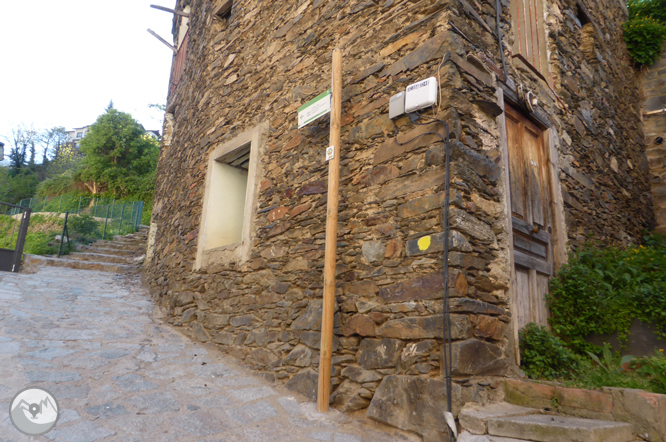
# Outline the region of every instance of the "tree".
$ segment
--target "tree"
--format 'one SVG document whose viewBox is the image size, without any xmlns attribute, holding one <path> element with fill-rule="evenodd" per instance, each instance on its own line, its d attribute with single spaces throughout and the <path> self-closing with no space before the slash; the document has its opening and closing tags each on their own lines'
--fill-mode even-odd
<svg viewBox="0 0 666 442">
<path fill-rule="evenodd" d="M 47 165 L 50 159 L 56 159 L 59 153 L 60 149 L 64 147 L 67 143 L 68 136 L 65 128 L 60 126 L 61 127 L 53 127 L 42 132 L 40 136 L 40 140 L 44 148 L 43 153 L 42 164 Z M 51 153 L 51 157 L 49 157 L 49 153 Z"/>
<path fill-rule="evenodd" d="M 166 108 L 168 107 L 164 104 L 155 103 L 147 105 L 149 108 L 157 110 L 162 112 L 166 112 Z"/>
<path fill-rule="evenodd" d="M 13 145 L 9 154 L 10 166 L 12 170 L 12 173 L 17 174 L 25 165 L 34 165 L 34 163 L 36 152 L 36 145 L 38 141 L 38 135 L 34 128 L 28 128 L 23 125 L 19 125 L 12 129 L 12 141 Z M 30 158 L 27 162 L 28 149 L 30 152 Z"/>
<path fill-rule="evenodd" d="M 90 128 L 89 132 L 81 142 L 81 152 L 85 155 L 82 161 L 82 168 L 75 178 L 83 183 L 93 195 L 105 192 L 111 192 L 118 196 L 124 196 L 136 191 L 141 187 L 142 178 L 150 175 L 155 170 L 159 153 L 159 143 L 148 135 L 142 126 L 128 114 L 109 107 Z"/>
</svg>

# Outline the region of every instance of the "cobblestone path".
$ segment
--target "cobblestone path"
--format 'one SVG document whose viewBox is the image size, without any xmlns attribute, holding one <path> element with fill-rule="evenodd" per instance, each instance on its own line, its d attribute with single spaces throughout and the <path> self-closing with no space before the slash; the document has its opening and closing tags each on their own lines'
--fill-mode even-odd
<svg viewBox="0 0 666 442">
<path fill-rule="evenodd" d="M 152 317 L 153 307 L 146 291 L 129 277 L 99 272 L 50 267 L 41 269 L 35 274 L 0 274 L 0 441 L 40 441 L 71 442 L 104 441 L 130 442 L 137 441 L 234 441 L 295 441 L 382 442 L 415 440 L 382 427 L 332 411 L 325 415 L 317 414 L 315 405 L 235 364 L 232 359 L 212 348 L 190 341 L 168 325 Z M 18 391 L 29 386 L 41 386 L 54 394 L 60 405 L 61 414 L 55 429 L 43 436 L 26 437 L 14 429 L 9 418 L 9 402 Z"/>
</svg>

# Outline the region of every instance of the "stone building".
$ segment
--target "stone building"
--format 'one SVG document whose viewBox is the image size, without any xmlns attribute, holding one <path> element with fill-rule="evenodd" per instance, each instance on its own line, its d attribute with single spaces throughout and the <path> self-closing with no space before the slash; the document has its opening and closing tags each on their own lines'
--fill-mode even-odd
<svg viewBox="0 0 666 442">
<path fill-rule="evenodd" d="M 430 117 L 449 122 L 452 144 L 450 288 L 453 331 L 454 413 L 467 401 L 491 402 L 500 395 L 498 379 L 518 376 L 517 331 L 529 321 L 545 324 L 548 312 L 544 300 L 549 276 L 566 260 L 567 252 L 591 237 L 609 243 L 630 243 L 654 223 L 642 126 L 638 81 L 620 31 L 628 13 L 622 0 L 379 0 L 222 1 L 179 0 L 175 8 L 191 13 L 186 27 L 176 15 L 173 38 L 181 44 L 174 64 L 161 153 L 146 274 L 157 302 L 168 311 L 169 320 L 198 340 L 213 343 L 273 379 L 312 397 L 316 394 L 326 212 L 328 117 L 298 129 L 296 109 L 330 87 L 331 53 L 336 46 L 343 50 L 343 96 L 341 174 L 332 404 L 348 412 L 367 408 L 371 418 L 438 440 L 445 429 L 440 418 L 446 395 L 440 367 L 443 286 L 442 267 L 443 144 L 433 132 L 444 134 L 444 125 Z M 420 126 L 404 116 L 393 123 L 388 116 L 389 98 L 428 76 L 440 81 L 439 104 L 421 112 Z"/>
</svg>

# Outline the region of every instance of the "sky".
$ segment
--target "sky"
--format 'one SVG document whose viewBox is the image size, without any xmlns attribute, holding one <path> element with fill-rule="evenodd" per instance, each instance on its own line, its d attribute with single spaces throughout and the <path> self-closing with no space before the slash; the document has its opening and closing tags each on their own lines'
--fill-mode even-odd
<svg viewBox="0 0 666 442">
<path fill-rule="evenodd" d="M 163 112 L 149 108 L 149 104 L 165 104 L 173 52 L 146 31 L 149 27 L 171 43 L 172 14 L 151 8 L 150 3 L 173 8 L 176 0 L 116 0 L 112 2 L 97 0 L 20 0 L 11 2 L 3 0 L 0 16 L 0 88 L 0 141 L 5 142 L 5 154 L 9 152 L 12 127 L 22 124 L 39 129 L 60 126 L 70 129 L 93 124 L 112 99 L 116 109 L 129 113 L 148 129 L 161 131 Z"/>
</svg>

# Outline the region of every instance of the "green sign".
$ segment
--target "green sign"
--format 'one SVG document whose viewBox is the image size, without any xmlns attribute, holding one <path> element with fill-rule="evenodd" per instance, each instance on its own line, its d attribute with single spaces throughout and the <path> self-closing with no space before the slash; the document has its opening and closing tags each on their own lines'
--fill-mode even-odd
<svg viewBox="0 0 666 442">
<path fill-rule="evenodd" d="M 298 108 L 298 118 L 299 128 L 301 128 L 331 111 L 331 89 L 330 89 Z"/>
</svg>

